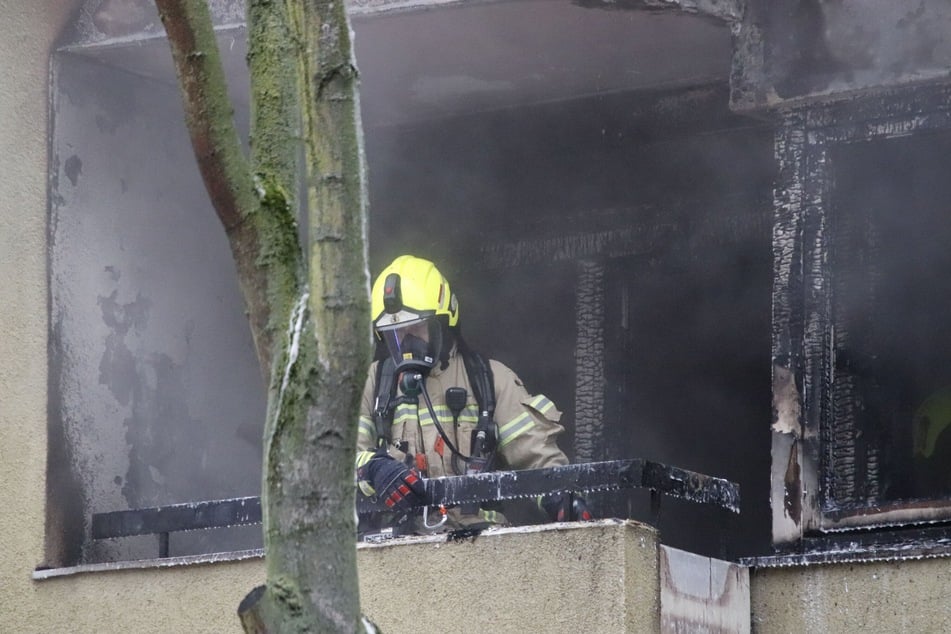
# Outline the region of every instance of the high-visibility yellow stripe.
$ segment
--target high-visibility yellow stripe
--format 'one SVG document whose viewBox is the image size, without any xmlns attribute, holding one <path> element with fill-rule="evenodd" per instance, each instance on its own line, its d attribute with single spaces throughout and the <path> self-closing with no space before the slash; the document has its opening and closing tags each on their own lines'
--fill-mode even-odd
<svg viewBox="0 0 951 634">
<path fill-rule="evenodd" d="M 499 430 L 499 447 L 505 446 L 521 435 L 530 430 L 536 424 L 530 412 L 523 412 L 510 421 L 502 425 Z M 542 394 L 534 397 L 524 405 L 544 416 L 555 407 L 554 403 Z"/>
<path fill-rule="evenodd" d="M 402 404 L 395 409 L 394 424 L 415 424 L 418 418 L 419 424 L 424 426 L 433 424 L 432 418 L 427 407 Z M 446 405 L 434 405 L 434 409 L 441 425 L 447 426 L 453 423 L 452 411 Z M 470 405 L 463 410 L 457 420 L 461 423 L 477 424 L 478 420 L 478 413 L 476 407 Z"/>
<path fill-rule="evenodd" d="M 526 404 L 545 416 L 554 407 L 554 403 L 549 399 L 543 395 L 538 395 Z"/>
<path fill-rule="evenodd" d="M 361 451 L 357 452 L 355 460 L 356 468 L 359 468 L 366 464 L 376 453 L 372 451 Z"/>
<path fill-rule="evenodd" d="M 499 433 L 499 446 L 501 447 L 506 445 L 516 438 L 530 429 L 534 426 L 534 419 L 527 412 L 521 414 L 511 421 L 500 428 Z"/>
<path fill-rule="evenodd" d="M 394 424 L 405 424 L 415 422 L 417 418 L 416 410 L 407 408 L 404 411 L 401 406 L 394 418 Z"/>
<path fill-rule="evenodd" d="M 479 515 L 480 515 L 482 519 L 488 522 L 495 523 L 499 522 L 498 515 L 499 515 L 497 511 L 491 510 L 480 509 Z"/>
<path fill-rule="evenodd" d="M 358 469 L 363 466 L 372 459 L 375 454 L 373 451 L 360 451 L 356 453 L 355 464 L 355 469 Z M 375 491 L 370 483 L 365 480 L 358 479 L 357 482 L 358 487 L 363 494 L 368 497 L 375 495 Z"/>
<path fill-rule="evenodd" d="M 376 428 L 373 420 L 360 415 L 358 425 L 358 434 L 369 436 L 371 438 L 375 437 L 376 432 Z"/>
</svg>

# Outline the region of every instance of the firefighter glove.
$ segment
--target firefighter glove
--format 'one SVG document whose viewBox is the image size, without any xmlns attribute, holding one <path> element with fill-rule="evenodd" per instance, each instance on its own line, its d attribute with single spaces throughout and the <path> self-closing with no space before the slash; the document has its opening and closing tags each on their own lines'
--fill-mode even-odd
<svg viewBox="0 0 951 634">
<path fill-rule="evenodd" d="M 546 512 L 551 520 L 556 522 L 573 521 L 592 521 L 593 516 L 584 498 L 568 492 L 557 494 L 550 494 L 541 498 L 540 505 Z"/>
<path fill-rule="evenodd" d="M 425 504 L 427 497 L 421 476 L 417 470 L 409 467 L 403 463 L 386 454 L 378 454 L 360 469 L 359 478 L 370 483 L 379 499 L 392 511 L 405 512 L 415 507 Z"/>
</svg>

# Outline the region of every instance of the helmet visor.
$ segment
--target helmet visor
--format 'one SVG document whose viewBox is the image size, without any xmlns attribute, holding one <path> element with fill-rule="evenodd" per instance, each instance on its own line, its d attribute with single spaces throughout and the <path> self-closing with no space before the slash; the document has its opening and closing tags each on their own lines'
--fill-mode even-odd
<svg viewBox="0 0 951 634">
<path fill-rule="evenodd" d="M 437 319 L 433 317 L 429 317 L 409 322 L 379 327 L 379 333 L 386 345 L 390 356 L 398 367 L 411 365 L 428 369 L 433 367 L 439 358 L 442 345 L 442 330 Z"/>
</svg>

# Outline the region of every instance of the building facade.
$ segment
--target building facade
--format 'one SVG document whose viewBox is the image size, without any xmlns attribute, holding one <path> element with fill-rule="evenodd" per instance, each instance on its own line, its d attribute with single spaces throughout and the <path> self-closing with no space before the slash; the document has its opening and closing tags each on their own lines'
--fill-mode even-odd
<svg viewBox="0 0 951 634">
<path fill-rule="evenodd" d="M 431 539 L 360 549 L 361 589 L 367 611 L 389 632 L 409 627 L 382 578 L 398 569 L 470 610 L 443 629 L 466 632 L 491 605 L 498 631 L 522 631 L 544 613 L 553 626 L 636 632 L 715 624 L 725 631 L 940 631 L 951 618 L 945 598 L 947 491 L 938 470 L 946 320 L 945 180 L 950 13 L 942 3 L 676 2 L 387 2 L 352 3 L 364 88 L 375 268 L 403 249 L 437 258 L 468 293 L 467 332 L 555 399 L 566 413 L 567 449 L 575 461 L 641 456 L 737 480 L 745 498 L 738 519 L 716 510 L 664 501 L 659 511 L 637 492 L 597 500 L 606 514 L 644 521 L 542 529 L 520 528 L 457 545 Z M 158 25 L 147 2 L 3 2 L 0 38 L 3 169 L 0 245 L 0 347 L 0 466 L 7 547 L 0 555 L 0 627 L 6 631 L 226 631 L 238 628 L 235 606 L 264 577 L 256 527 L 172 537 L 171 558 L 155 559 L 156 539 L 93 540 L 89 529 L 94 513 L 256 493 L 259 470 L 257 376 L 227 259 L 191 164 Z M 240 95 L 240 2 L 213 3 Z M 473 560 L 490 591 L 480 604 L 465 581 Z M 215 382 L 215 366 L 242 368 L 236 381 Z M 454 569 L 460 573 L 420 578 L 419 569 Z"/>
</svg>

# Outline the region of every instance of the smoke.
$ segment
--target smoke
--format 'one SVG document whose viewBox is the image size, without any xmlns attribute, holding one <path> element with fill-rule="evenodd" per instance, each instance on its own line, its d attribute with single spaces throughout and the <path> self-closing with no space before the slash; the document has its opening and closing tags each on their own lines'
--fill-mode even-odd
<svg viewBox="0 0 951 634">
<path fill-rule="evenodd" d="M 396 255 L 408 252 L 435 260 L 460 295 L 463 329 L 473 347 L 512 366 L 533 393 L 545 393 L 564 411 L 564 449 L 571 455 L 577 422 L 592 414 L 575 394 L 588 377 L 579 376 L 579 297 L 604 298 L 601 420 L 606 434 L 592 451 L 607 458 L 638 456 L 737 480 L 752 494 L 743 509 L 749 522 L 731 538 L 730 550 L 747 549 L 768 530 L 765 489 L 768 479 L 771 128 L 734 117 L 728 110 L 729 32 L 726 27 L 652 15 L 644 22 L 581 9 L 564 2 L 545 15 L 559 16 L 545 47 L 493 70 L 518 71 L 521 85 L 545 87 L 524 100 L 455 115 L 398 119 L 414 123 L 368 126 L 371 268 L 376 273 Z M 149 329 L 122 350 L 135 357 L 134 376 L 122 376 L 143 399 L 137 411 L 124 411 L 113 397 L 77 394 L 63 420 L 82 420 L 87 438 L 109 437 L 108 473 L 91 473 L 91 511 L 116 510 L 124 498 L 142 503 L 169 503 L 255 493 L 259 464 L 244 459 L 261 403 L 249 398 L 260 386 L 226 248 L 210 209 L 203 224 L 205 199 L 181 128 L 174 84 L 88 62 L 102 82 L 97 91 L 81 86 L 60 101 L 54 149 L 75 148 L 83 169 L 60 178 L 55 272 L 120 270 L 125 304 L 139 292 L 150 301 Z M 85 350 L 86 363 L 100 361 L 106 336 L 95 294 L 65 280 L 55 299 L 80 316 L 60 345 Z M 721 555 L 722 544 L 693 519 L 704 510 L 674 506 L 659 520 L 670 544 Z M 430 97 L 465 88 L 486 99 L 520 82 L 475 77 L 450 72 L 415 84 Z M 364 69 L 368 112 L 380 112 L 397 90 L 373 92 L 371 67 Z M 510 46 L 543 30 L 534 16 L 530 30 L 512 32 Z M 499 34 L 502 22 L 485 4 L 477 11 Z M 80 217 L 97 232 L 90 239 L 67 220 Z M 578 20 L 597 15 L 599 26 L 581 34 Z M 464 51 L 450 47 L 451 57 L 466 61 L 479 47 Z M 659 26 L 698 37 L 659 37 Z M 94 366 L 63 379 L 81 383 Z M 696 56 L 696 41 L 719 55 Z M 497 3 L 498 10 L 513 11 L 524 3 Z M 609 65 L 598 64 L 595 53 L 609 54 Z M 593 279 L 602 289 L 578 288 Z M 433 10 L 426 19 L 449 20 Z M 242 47 L 229 52 L 240 61 Z"/>
<path fill-rule="evenodd" d="M 945 69 L 951 59 L 951 42 L 947 37 L 951 22 L 951 5 L 942 0 L 919 0 L 915 2 L 895 2 L 888 0 L 827 0 L 819 3 L 824 20 L 824 39 L 832 56 L 842 67 L 854 71 L 866 71 L 862 81 L 876 84 L 894 76 L 920 73 L 930 70 Z"/>
<path fill-rule="evenodd" d="M 771 85 L 760 87 L 765 91 L 774 90 L 781 99 L 789 99 L 810 95 L 831 95 L 945 76 L 951 57 L 951 44 L 946 36 L 951 25 L 951 5 L 941 0 L 919 0 L 911 2 L 894 2 L 887 0 L 776 0 L 755 11 L 764 31 L 768 80 Z M 745 62 L 756 66 L 757 62 L 752 59 Z"/>
</svg>

